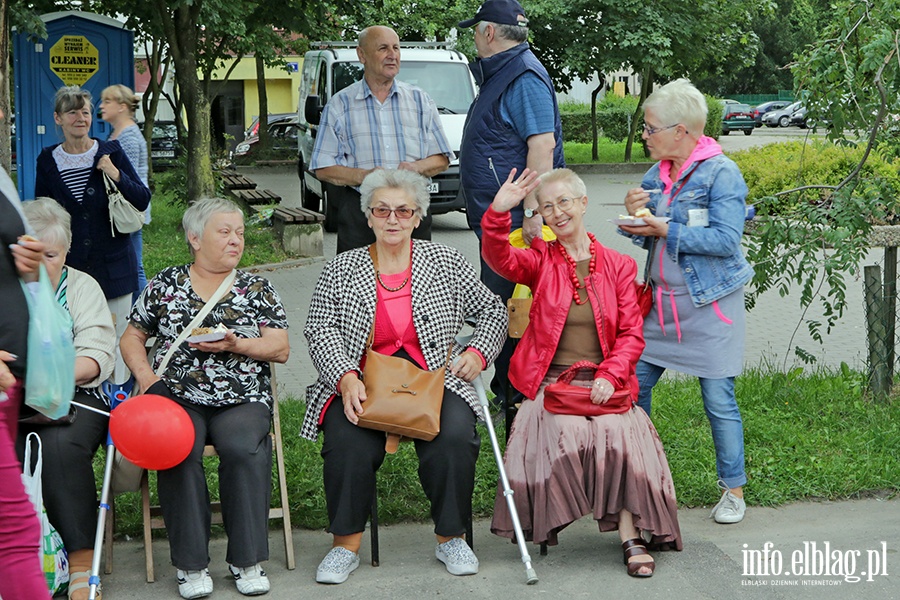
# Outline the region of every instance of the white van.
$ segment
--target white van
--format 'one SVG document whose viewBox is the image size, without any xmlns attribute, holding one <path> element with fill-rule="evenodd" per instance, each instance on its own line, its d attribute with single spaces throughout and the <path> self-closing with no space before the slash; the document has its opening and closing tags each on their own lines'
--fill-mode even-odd
<svg viewBox="0 0 900 600">
<path fill-rule="evenodd" d="M 334 94 L 362 78 L 364 69 L 357 57 L 355 43 L 333 42 L 316 42 L 310 45 L 319 49 L 305 53 L 299 95 L 298 171 L 303 207 L 321 212 L 325 215 L 325 230 L 336 231 L 335 209 L 328 202 L 327 185 L 308 170 L 322 109 Z M 475 82 L 469 70 L 467 58 L 458 51 L 446 49 L 443 43 L 401 43 L 401 65 L 398 79 L 417 86 L 426 91 L 437 105 L 448 141 L 458 157 L 466 116 L 476 94 Z M 464 209 L 465 201 L 461 191 L 459 172 L 459 163 L 457 157 L 444 172 L 432 178 L 430 214 L 440 214 Z"/>
</svg>

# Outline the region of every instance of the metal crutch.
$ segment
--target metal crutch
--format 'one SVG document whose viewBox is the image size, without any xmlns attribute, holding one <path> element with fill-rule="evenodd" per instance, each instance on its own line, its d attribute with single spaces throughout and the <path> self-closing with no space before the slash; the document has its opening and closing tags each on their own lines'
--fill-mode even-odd
<svg viewBox="0 0 900 600">
<path fill-rule="evenodd" d="M 488 400 L 480 374 L 471 382 L 477 394 L 481 408 L 482 416 L 488 430 L 494 455 L 498 468 L 504 495 L 512 520 L 517 543 L 526 572 L 526 585 L 532 585 L 538 582 L 538 578 L 532 565 L 514 501 L 514 493 L 509 483 L 504 466 L 502 456 L 493 423 Z M 459 334 L 456 340 L 464 349 L 473 335 Z"/>
<path fill-rule="evenodd" d="M 537 574 L 532 566 L 531 559 L 527 549 L 514 500 L 514 492 L 510 486 L 503 463 L 503 459 L 494 427 L 486 393 L 480 375 L 472 383 L 478 396 L 486 426 L 488 430 L 504 494 L 511 517 L 516 537 L 516 541 L 520 551 L 521 559 L 525 566 L 526 578 L 526 584 L 532 585 L 538 582 Z"/>
<path fill-rule="evenodd" d="M 99 574 L 106 517 L 110 509 L 109 499 L 112 471 L 115 460 L 116 449 L 109 434 L 107 434 L 106 461 L 104 472 L 94 545 L 94 550 L 89 583 L 89 600 L 96 600 L 100 582 Z M 130 379 L 124 384 L 112 384 L 107 381 L 102 384 L 103 391 L 110 400 L 111 410 L 128 398 L 133 388 L 134 380 Z M 78 403 L 72 403 L 86 409 L 103 414 L 109 414 Z"/>
</svg>

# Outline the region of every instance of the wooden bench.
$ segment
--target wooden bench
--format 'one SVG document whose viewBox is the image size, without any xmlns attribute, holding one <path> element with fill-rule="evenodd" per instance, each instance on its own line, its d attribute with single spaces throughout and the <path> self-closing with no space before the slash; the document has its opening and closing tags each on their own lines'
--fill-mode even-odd
<svg viewBox="0 0 900 600">
<path fill-rule="evenodd" d="M 258 186 L 255 182 L 242 175 L 235 173 L 236 174 L 223 175 L 222 179 L 225 189 L 229 190 L 246 189 L 254 189 Z"/>
<path fill-rule="evenodd" d="M 275 210 L 273 217 L 273 228 L 286 253 L 302 256 L 324 256 L 323 229 L 324 215 L 307 209 L 280 207 Z"/>
<path fill-rule="evenodd" d="M 235 197 L 249 205 L 264 204 L 275 204 L 280 203 L 282 198 L 278 195 L 270 190 L 250 189 L 234 189 L 230 191 Z"/>
</svg>

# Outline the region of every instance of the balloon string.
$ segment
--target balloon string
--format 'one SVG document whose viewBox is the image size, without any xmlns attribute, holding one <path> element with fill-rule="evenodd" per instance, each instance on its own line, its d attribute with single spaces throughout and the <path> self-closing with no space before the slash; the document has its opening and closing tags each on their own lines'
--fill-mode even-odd
<svg viewBox="0 0 900 600">
<path fill-rule="evenodd" d="M 84 409 L 90 411 L 109 417 L 111 412 L 104 411 L 78 402 L 72 401 L 71 404 Z"/>
</svg>

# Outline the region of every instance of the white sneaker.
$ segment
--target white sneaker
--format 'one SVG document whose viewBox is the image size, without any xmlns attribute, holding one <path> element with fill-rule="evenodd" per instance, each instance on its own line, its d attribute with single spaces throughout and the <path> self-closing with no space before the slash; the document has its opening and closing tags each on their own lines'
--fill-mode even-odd
<svg viewBox="0 0 900 600">
<path fill-rule="evenodd" d="M 213 590 L 213 581 L 210 576 L 208 569 L 193 571 L 185 571 L 178 568 L 176 576 L 179 593 L 183 599 L 189 600 L 204 597 L 211 594 Z"/>
<path fill-rule="evenodd" d="M 746 505 L 744 499 L 736 497 L 723 482 L 719 480 L 718 484 L 724 491 L 720 500 L 710 513 L 710 517 L 720 524 L 732 524 L 737 523 L 743 520 L 746 509 Z"/>
<path fill-rule="evenodd" d="M 342 547 L 338 546 L 333 548 L 323 559 L 317 569 L 316 576 L 317 583 L 336 584 L 340 584 L 347 580 L 351 572 L 357 569 L 360 563 L 358 554 Z"/>
<path fill-rule="evenodd" d="M 265 594 L 270 591 L 270 583 L 265 572 L 259 564 L 254 565 L 246 568 L 239 568 L 229 564 L 228 567 L 230 572 L 234 578 L 238 591 L 243 595 L 250 596 Z"/>
<path fill-rule="evenodd" d="M 456 537 L 446 542 L 437 544 L 435 552 L 436 558 L 440 561 L 444 563 L 448 571 L 454 575 L 472 575 L 478 573 L 479 566 L 479 562 L 476 556 L 472 550 L 462 538 Z"/>
</svg>

